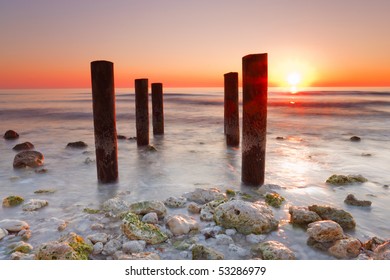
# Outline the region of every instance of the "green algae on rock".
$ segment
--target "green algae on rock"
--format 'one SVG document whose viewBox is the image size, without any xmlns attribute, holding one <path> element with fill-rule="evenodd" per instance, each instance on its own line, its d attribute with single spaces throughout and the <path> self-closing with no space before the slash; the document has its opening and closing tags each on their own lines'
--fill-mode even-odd
<svg viewBox="0 0 390 280">
<path fill-rule="evenodd" d="M 13 207 L 19 205 L 24 202 L 24 198 L 23 198 L 19 196 L 9 196 L 5 198 L 4 197 L 2 204 L 3 207 Z"/>
<path fill-rule="evenodd" d="M 308 207 L 309 210 L 315 212 L 324 220 L 331 220 L 337 223 L 344 229 L 351 229 L 355 228 L 356 224 L 355 220 L 351 214 L 344 210 L 328 206 L 314 205 L 312 205 Z"/>
<path fill-rule="evenodd" d="M 341 175 L 333 174 L 333 175 L 329 177 L 326 181 L 326 183 L 330 183 L 329 184 L 341 186 L 342 185 L 347 185 L 357 183 L 363 183 L 368 181 L 368 179 L 367 179 L 361 175 Z"/>
<path fill-rule="evenodd" d="M 192 259 L 195 260 L 222 260 L 224 259 L 224 255 L 221 253 L 211 248 L 198 244 L 197 244 L 193 246 L 192 251 Z"/>
<path fill-rule="evenodd" d="M 126 235 L 128 239 L 133 240 L 143 240 L 147 242 L 145 243 L 152 244 L 156 244 L 161 243 L 167 240 L 168 236 L 164 233 L 156 226 L 152 224 L 148 224 L 141 221 L 137 215 L 131 212 L 124 215 L 123 222 L 121 226 L 122 231 Z"/>
<path fill-rule="evenodd" d="M 280 194 L 276 193 L 267 193 L 265 196 L 265 202 L 269 205 L 276 208 L 280 208 L 281 205 L 285 199 Z"/>
<path fill-rule="evenodd" d="M 252 252 L 253 252 L 258 255 L 264 260 L 295 260 L 296 258 L 294 253 L 288 248 L 283 244 L 277 241 L 267 241 L 254 245 L 252 248 Z"/>
<path fill-rule="evenodd" d="M 159 218 L 163 218 L 166 214 L 167 213 L 167 209 L 162 201 L 151 200 L 149 201 L 143 201 L 134 203 L 130 205 L 129 206 L 129 212 L 132 212 L 138 215 L 143 215 L 151 212 L 155 212 L 158 216 Z"/>
</svg>

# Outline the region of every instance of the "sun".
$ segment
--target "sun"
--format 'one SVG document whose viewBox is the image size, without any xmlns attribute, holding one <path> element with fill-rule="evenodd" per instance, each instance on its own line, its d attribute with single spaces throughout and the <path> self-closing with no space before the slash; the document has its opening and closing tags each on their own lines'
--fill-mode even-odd
<svg viewBox="0 0 390 280">
<path fill-rule="evenodd" d="M 290 92 L 292 93 L 296 93 L 298 89 L 298 85 L 299 85 L 302 79 L 302 75 L 298 72 L 289 72 L 287 76 L 287 81 L 290 86 Z"/>
</svg>

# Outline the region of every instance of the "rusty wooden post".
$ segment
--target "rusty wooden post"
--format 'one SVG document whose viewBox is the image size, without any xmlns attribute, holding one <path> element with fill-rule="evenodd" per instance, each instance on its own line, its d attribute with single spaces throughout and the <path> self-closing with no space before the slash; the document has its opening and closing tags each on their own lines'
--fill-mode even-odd
<svg viewBox="0 0 390 280">
<path fill-rule="evenodd" d="M 149 145 L 149 124 L 148 89 L 148 79 L 135 79 L 135 91 L 136 113 L 136 122 L 137 146 L 144 146 Z"/>
<path fill-rule="evenodd" d="M 117 181 L 118 177 L 117 135 L 116 128 L 115 94 L 114 83 L 114 78 L 113 63 L 108 61 L 92 61 L 91 66 L 92 94 L 93 100 L 94 131 L 97 173 L 98 181 L 102 183 L 109 183 Z"/>
<path fill-rule="evenodd" d="M 227 146 L 239 146 L 240 139 L 239 128 L 239 117 L 238 94 L 238 72 L 231 72 L 224 74 L 224 123 L 226 138 L 226 142 Z"/>
<path fill-rule="evenodd" d="M 267 108 L 268 74 L 267 55 L 266 53 L 263 54 L 254 54 L 243 57 L 243 127 L 242 160 L 242 182 L 247 185 L 258 186 L 264 184 L 265 162 L 266 140 Z"/>
<path fill-rule="evenodd" d="M 160 135 L 164 134 L 164 123 L 163 102 L 163 87 L 162 83 L 153 83 L 151 84 L 152 92 L 152 104 L 153 126 L 153 134 L 156 135 Z"/>
</svg>

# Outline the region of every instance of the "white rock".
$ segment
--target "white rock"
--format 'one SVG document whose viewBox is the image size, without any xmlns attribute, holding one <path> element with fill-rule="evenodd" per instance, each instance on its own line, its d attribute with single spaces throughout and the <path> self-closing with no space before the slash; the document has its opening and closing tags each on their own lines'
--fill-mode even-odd
<svg viewBox="0 0 390 280">
<path fill-rule="evenodd" d="M 267 236 L 262 234 L 258 235 L 254 234 L 250 234 L 246 236 L 246 241 L 251 244 L 256 244 L 262 242 L 266 239 Z"/>
<path fill-rule="evenodd" d="M 48 205 L 48 201 L 47 200 L 35 199 L 30 199 L 29 201 L 24 204 L 22 208 L 24 212 L 25 211 L 35 211 L 44 207 Z"/>
<path fill-rule="evenodd" d="M 88 235 L 87 238 L 88 239 L 94 244 L 100 242 L 104 244 L 107 243 L 108 239 L 108 234 L 101 232 L 102 233 L 91 234 L 93 235 Z"/>
<path fill-rule="evenodd" d="M 146 214 L 142 217 L 142 222 L 152 224 L 157 224 L 158 222 L 158 216 L 155 212 L 151 212 Z"/>
<path fill-rule="evenodd" d="M 101 242 L 98 242 L 93 245 L 93 249 L 92 254 L 95 255 L 101 254 L 103 250 L 104 246 L 105 245 Z"/>
<path fill-rule="evenodd" d="M 250 252 L 247 250 L 241 247 L 234 244 L 230 244 L 228 249 L 229 251 L 234 253 L 241 257 L 244 257 L 248 256 Z"/>
<path fill-rule="evenodd" d="M 229 236 L 233 236 L 238 232 L 234 229 L 226 229 L 225 234 Z"/>
<path fill-rule="evenodd" d="M 343 238 L 344 234 L 343 235 L 343 230 L 339 224 L 333 221 L 329 220 L 322 220 L 324 221 L 319 221 L 311 223 L 308 226 L 307 232 L 315 241 L 320 242 L 329 242 L 339 240 Z"/>
<path fill-rule="evenodd" d="M 214 211 L 210 206 L 206 204 L 201 208 L 200 215 L 200 219 L 203 221 L 213 221 L 214 219 Z"/>
<path fill-rule="evenodd" d="M 146 244 L 147 243 L 143 240 L 132 240 L 134 241 L 129 241 L 123 244 L 122 249 L 123 252 L 127 254 L 131 253 L 139 253 L 144 251 Z"/>
<path fill-rule="evenodd" d="M 119 215 L 124 212 L 127 212 L 129 209 L 129 203 L 117 197 L 113 198 L 112 198 L 104 202 L 102 206 L 103 207 L 103 211 L 107 212 L 107 214 L 114 217 Z"/>
<path fill-rule="evenodd" d="M 17 220 L 10 219 L 0 220 L 0 228 L 4 229 L 11 232 L 18 232 L 24 229 L 29 229 L 29 226 L 25 221 Z"/>
<path fill-rule="evenodd" d="M 172 234 L 176 236 L 186 234 L 190 232 L 191 230 L 195 230 L 199 229 L 199 225 L 194 218 L 191 217 L 186 215 L 180 214 L 179 215 L 175 215 L 167 219 L 167 223 L 166 224 L 169 229 L 172 233 Z"/>
<path fill-rule="evenodd" d="M 121 242 L 115 239 L 111 239 L 113 240 L 108 241 L 104 246 L 102 253 L 104 255 L 113 255 L 115 252 L 120 250 L 122 246 Z"/>
<path fill-rule="evenodd" d="M 184 194 L 184 195 L 188 200 L 196 202 L 200 204 L 204 204 L 214 200 L 224 199 L 226 198 L 226 194 L 221 192 L 221 191 L 216 188 L 212 188 L 208 189 L 197 188 L 195 191 Z"/>
<path fill-rule="evenodd" d="M 164 201 L 164 203 L 167 207 L 174 208 L 181 208 L 185 207 L 186 203 L 187 203 L 187 199 L 183 197 L 170 197 Z"/>
<path fill-rule="evenodd" d="M 227 245 L 232 244 L 234 243 L 233 239 L 229 236 L 225 234 L 219 234 L 215 236 L 217 245 Z"/>
<path fill-rule="evenodd" d="M 6 236 L 8 235 L 8 231 L 6 229 L 0 228 L 0 240 L 1 240 Z"/>
</svg>

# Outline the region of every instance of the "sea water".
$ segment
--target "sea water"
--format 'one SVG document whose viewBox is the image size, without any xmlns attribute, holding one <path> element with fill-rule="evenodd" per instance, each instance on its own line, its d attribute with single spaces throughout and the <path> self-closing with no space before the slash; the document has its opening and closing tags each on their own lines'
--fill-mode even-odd
<svg viewBox="0 0 390 280">
<path fill-rule="evenodd" d="M 89 89 L 45 90 L 0 90 L 0 133 L 12 128 L 20 134 L 19 140 L 0 140 L 0 199 L 12 195 L 19 195 L 27 199 L 47 199 L 50 205 L 35 212 L 24 212 L 20 207 L 0 208 L 0 219 L 18 219 L 28 221 L 33 234 L 29 242 L 34 246 L 56 239 L 64 233 L 57 230 L 59 221 L 69 222 L 65 232 L 73 231 L 83 236 L 93 233 L 89 227 L 96 222 L 82 209 L 87 208 L 98 209 L 104 201 L 116 197 L 132 202 L 155 199 L 163 200 L 171 196 L 179 196 L 196 188 L 216 187 L 224 191 L 228 189 L 251 193 L 251 189 L 241 185 L 241 148 L 227 148 L 223 131 L 223 88 L 193 88 L 189 89 L 164 89 L 165 136 L 154 137 L 150 131 L 150 142 L 158 152 L 150 152 L 137 148 L 135 140 L 118 140 L 119 183 L 102 185 L 97 182 L 94 148 L 92 97 Z M 327 259 L 332 258 L 306 245 L 307 235 L 304 229 L 292 227 L 289 223 L 288 207 L 292 205 L 305 206 L 316 204 L 325 204 L 344 209 L 353 215 L 357 224 L 356 229 L 347 233 L 358 238 L 363 242 L 374 236 L 386 239 L 390 238 L 390 189 L 386 186 L 390 185 L 390 89 L 310 89 L 293 94 L 287 91 L 269 88 L 265 184 L 279 185 L 275 190 L 287 199 L 280 209 L 273 208 L 275 215 L 280 221 L 279 229 L 267 235 L 265 240 L 278 240 L 291 248 L 299 259 Z M 117 133 L 129 137 L 136 137 L 134 89 L 117 89 L 116 97 Z M 31 170 L 14 170 L 12 164 L 16 152 L 12 150 L 13 146 L 26 141 L 33 143 L 36 149 L 44 154 L 47 173 L 38 174 Z M 326 179 L 333 174 L 360 174 L 370 180 L 366 183 L 340 187 L 325 184 Z M 346 205 L 343 201 L 350 192 L 359 199 L 372 201 L 372 206 L 367 208 Z M 81 140 L 89 144 L 86 150 L 66 149 L 67 143 Z M 0 240 L 0 259 L 10 258 L 4 242 Z M 162 258 L 180 259 L 178 252 L 168 250 Z M 34 194 L 39 189 L 56 190 L 51 194 Z M 361 142 L 350 142 L 350 136 L 361 136 Z M 112 235 L 118 235 L 121 231 L 112 229 Z M 186 208 L 175 212 L 186 213 Z"/>
</svg>

